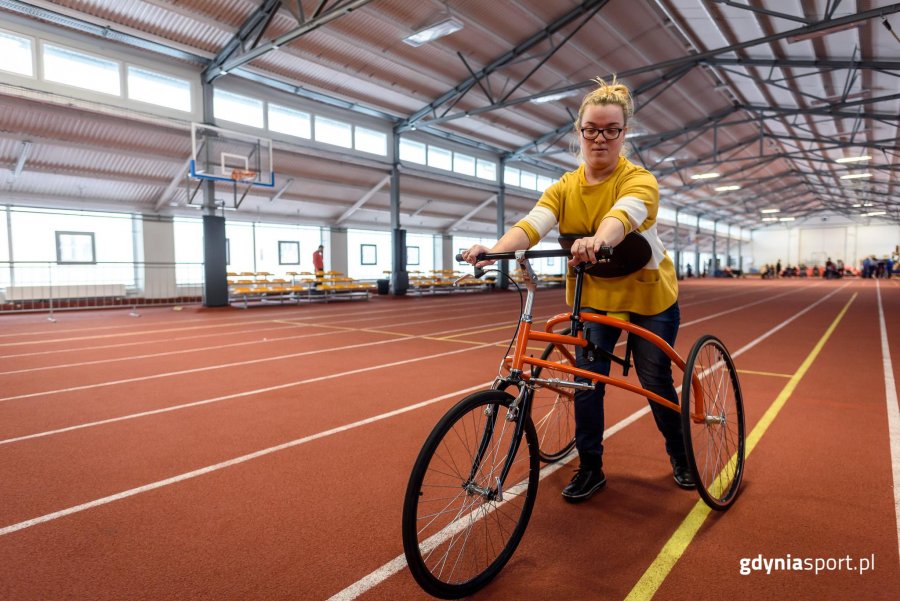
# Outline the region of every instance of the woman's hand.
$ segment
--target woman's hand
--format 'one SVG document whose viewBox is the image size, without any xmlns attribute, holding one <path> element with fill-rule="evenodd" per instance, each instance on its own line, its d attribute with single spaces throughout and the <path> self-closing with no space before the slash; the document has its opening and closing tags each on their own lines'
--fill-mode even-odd
<svg viewBox="0 0 900 601">
<path fill-rule="evenodd" d="M 464 260 L 468 263 L 478 267 L 482 267 L 494 264 L 494 260 L 477 261 L 477 257 L 479 254 L 492 252 L 489 248 L 479 244 L 475 244 L 467 250 L 463 251 L 462 255 Z"/>
<path fill-rule="evenodd" d="M 584 262 L 597 263 L 598 260 L 597 255 L 601 247 L 609 244 L 600 236 L 596 235 L 594 236 L 581 238 L 575 241 L 571 248 L 572 257 L 568 262 L 568 266 L 574 266 Z"/>
</svg>

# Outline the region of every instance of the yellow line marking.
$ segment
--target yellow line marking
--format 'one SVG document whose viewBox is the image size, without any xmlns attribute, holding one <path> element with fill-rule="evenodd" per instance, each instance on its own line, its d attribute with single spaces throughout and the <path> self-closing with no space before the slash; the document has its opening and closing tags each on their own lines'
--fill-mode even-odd
<svg viewBox="0 0 900 601">
<path fill-rule="evenodd" d="M 700 499 L 695 505 L 664 546 L 658 555 L 626 597 L 625 601 L 647 601 L 653 597 L 684 552 L 712 510 Z M 745 444 L 745 458 L 748 457 L 774 420 L 822 349 L 858 294 L 854 293 L 815 346 L 782 390 L 746 439 Z"/>
<path fill-rule="evenodd" d="M 793 374 L 786 374 L 771 372 L 759 371 L 740 369 L 736 371 L 740 374 L 758 375 L 775 377 L 786 378 L 791 378 Z"/>
</svg>

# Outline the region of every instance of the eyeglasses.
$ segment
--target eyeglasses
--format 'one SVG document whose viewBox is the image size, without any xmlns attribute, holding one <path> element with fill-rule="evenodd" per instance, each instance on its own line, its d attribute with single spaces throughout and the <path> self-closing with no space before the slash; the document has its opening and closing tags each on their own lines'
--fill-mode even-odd
<svg viewBox="0 0 900 601">
<path fill-rule="evenodd" d="M 601 129 L 589 127 L 580 128 L 581 136 L 587 140 L 595 140 L 602 133 L 604 140 L 614 140 L 618 138 L 624 130 L 624 128 L 607 128 Z"/>
</svg>

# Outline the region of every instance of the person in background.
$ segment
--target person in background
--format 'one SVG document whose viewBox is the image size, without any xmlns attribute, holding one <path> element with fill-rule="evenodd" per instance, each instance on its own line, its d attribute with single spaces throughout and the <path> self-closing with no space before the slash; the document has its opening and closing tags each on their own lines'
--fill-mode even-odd
<svg viewBox="0 0 900 601">
<path fill-rule="evenodd" d="M 317 249 L 313 254 L 313 263 L 315 274 L 317 284 L 322 281 L 324 274 L 324 245 L 319 245 Z"/>
<path fill-rule="evenodd" d="M 634 112 L 630 89 L 614 80 L 610 84 L 598 79 L 599 86 L 584 97 L 574 126 L 580 147 L 581 165 L 547 188 L 532 211 L 502 236 L 492 248 L 476 244 L 461 254 L 468 263 L 482 267 L 494 261 L 477 261 L 477 254 L 530 249 L 557 225 L 560 233 L 583 235 L 572 244 L 570 266 L 585 262 L 596 263 L 600 246 L 617 246 L 629 232 L 637 232 L 651 245 L 652 257 L 644 268 L 630 275 L 607 279 L 586 276 L 582 287 L 582 311 L 598 313 L 626 313 L 632 322 L 647 329 L 674 346 L 680 320 L 677 279 L 674 265 L 658 235 L 656 222 L 659 205 L 659 187 L 653 174 L 623 157 L 628 121 Z M 607 483 L 603 470 L 604 386 L 600 383 L 593 389 L 574 392 L 575 436 L 580 465 L 561 495 L 571 503 L 585 501 Z M 633 362 L 642 386 L 677 405 L 678 397 L 673 383 L 670 359 L 655 345 L 639 337 L 633 337 Z M 683 443 L 679 413 L 652 402 L 651 408 L 671 463 L 676 484 L 683 488 L 695 488 Z M 621 333 L 620 329 L 587 322 L 584 335 L 600 348 L 612 352 Z M 610 360 L 576 346 L 576 367 L 609 375 Z M 575 278 L 571 270 L 567 278 L 566 301 L 572 306 Z"/>
</svg>

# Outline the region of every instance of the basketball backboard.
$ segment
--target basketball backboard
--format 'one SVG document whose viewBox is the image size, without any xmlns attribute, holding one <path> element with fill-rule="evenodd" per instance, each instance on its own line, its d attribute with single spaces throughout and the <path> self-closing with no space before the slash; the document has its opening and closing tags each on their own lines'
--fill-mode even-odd
<svg viewBox="0 0 900 601">
<path fill-rule="evenodd" d="M 193 123 L 191 132 L 192 136 L 192 157 L 190 163 L 190 174 L 191 178 L 257 186 L 274 187 L 272 140 L 203 124 Z"/>
</svg>

